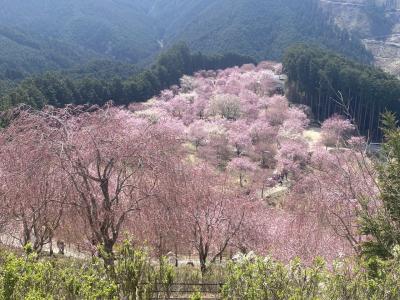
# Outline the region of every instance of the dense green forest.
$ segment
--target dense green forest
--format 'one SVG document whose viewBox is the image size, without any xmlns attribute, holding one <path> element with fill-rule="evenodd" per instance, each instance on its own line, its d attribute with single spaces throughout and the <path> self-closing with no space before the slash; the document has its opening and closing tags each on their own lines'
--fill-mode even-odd
<svg viewBox="0 0 400 300">
<path fill-rule="evenodd" d="M 51 68 L 67 67 L 94 59 L 113 59 L 126 61 L 134 63 L 148 57 L 160 49 L 157 40 L 157 32 L 155 26 L 137 6 L 126 0 L 111 1 L 107 0 L 67 0 L 55 1 L 45 0 L 41 1 L 29 0 L 4 0 L 0 12 L 0 33 L 2 49 L 0 59 L 0 69 L 18 67 L 23 71 L 40 71 Z"/>
<path fill-rule="evenodd" d="M 350 115 L 356 125 L 363 131 L 368 133 L 372 137 L 379 137 L 379 121 L 381 115 L 386 109 L 400 114 L 400 81 L 395 77 L 375 67 L 360 64 L 337 54 L 314 47 L 303 45 L 297 45 L 288 50 L 283 61 L 285 71 L 288 76 L 291 100 L 311 107 L 316 119 L 321 121 L 335 113 L 346 114 Z"/>
<path fill-rule="evenodd" d="M 253 57 L 258 60 L 267 59 L 280 59 L 285 49 L 296 42 L 311 42 L 364 62 L 370 62 L 372 57 L 365 49 L 358 38 L 338 29 L 328 17 L 319 9 L 317 0 L 284 0 L 280 1 L 266 0 L 155 0 L 141 1 L 117 0 L 60 0 L 56 1 L 44 0 L 3 0 L 0 14 L 0 79 L 11 80 L 26 78 L 29 74 L 53 70 L 66 69 L 95 60 L 109 60 L 137 64 L 141 67 L 148 66 L 162 50 L 182 41 L 187 43 L 191 50 L 209 54 L 232 52 Z"/>
<path fill-rule="evenodd" d="M 112 100 L 118 105 L 123 105 L 134 102 L 147 100 L 169 86 L 179 83 L 179 79 L 185 74 L 189 75 L 199 70 L 208 69 L 220 69 L 242 64 L 255 62 L 252 58 L 234 54 L 207 56 L 200 53 L 192 54 L 186 44 L 178 44 L 159 56 L 151 68 L 139 71 L 133 66 L 119 64 L 98 62 L 90 64 L 85 68 L 77 68 L 62 72 L 50 72 L 23 80 L 18 86 L 7 93 L 0 98 L 1 109 L 6 109 L 22 103 L 38 108 L 48 105 L 61 106 L 71 103 L 78 104 L 104 104 L 107 100 Z"/>
<path fill-rule="evenodd" d="M 102 58 L 94 52 L 88 51 L 84 51 L 78 47 L 51 37 L 39 35 L 38 36 L 15 28 L 5 27 L 0 25 L 0 78 L 5 78 L 13 80 L 21 78 L 30 73 L 66 68 L 85 62 L 91 59 Z"/>
<path fill-rule="evenodd" d="M 301 42 L 314 43 L 333 50 L 363 62 L 370 62 L 372 57 L 356 37 L 352 36 L 336 27 L 327 15 L 320 10 L 318 0 L 283 0 L 279 1 L 269 0 L 253 0 L 185 1 L 175 1 L 175 9 L 172 4 L 167 5 L 170 10 L 183 8 L 183 13 L 177 13 L 176 21 L 166 24 L 165 41 L 177 40 L 185 40 L 191 48 L 207 53 L 208 52 L 232 51 L 236 53 L 250 55 L 260 60 L 267 59 L 280 60 L 285 49 L 295 43 Z M 162 19 L 171 12 L 156 11 L 152 10 L 152 14 Z M 193 7 L 198 11 L 187 25 L 188 16 L 192 14 Z M 192 4 L 182 4 L 187 1 Z"/>
</svg>

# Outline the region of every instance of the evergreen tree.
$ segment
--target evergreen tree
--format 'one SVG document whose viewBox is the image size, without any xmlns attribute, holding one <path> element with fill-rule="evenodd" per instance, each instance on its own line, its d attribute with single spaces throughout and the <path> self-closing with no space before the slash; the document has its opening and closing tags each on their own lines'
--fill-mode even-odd
<svg viewBox="0 0 400 300">
<path fill-rule="evenodd" d="M 400 130 L 397 126 L 396 116 L 392 113 L 386 113 L 383 118 L 385 141 L 383 148 L 383 162 L 378 166 L 379 173 L 378 184 L 380 192 L 379 205 L 375 212 L 371 212 L 371 201 L 365 204 L 365 212 L 362 217 L 362 228 L 364 234 L 373 237 L 363 244 L 363 253 L 368 256 L 378 256 L 384 258 L 391 258 L 394 246 L 400 245 Z"/>
</svg>

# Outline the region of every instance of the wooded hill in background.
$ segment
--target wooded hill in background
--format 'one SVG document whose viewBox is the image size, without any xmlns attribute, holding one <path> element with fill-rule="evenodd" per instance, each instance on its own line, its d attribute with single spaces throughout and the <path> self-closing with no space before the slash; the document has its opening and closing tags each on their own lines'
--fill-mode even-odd
<svg viewBox="0 0 400 300">
<path fill-rule="evenodd" d="M 153 0 L 153 5 L 149 11 L 149 15 L 158 20 L 169 20 L 167 16 L 174 15 L 173 21 L 164 21 L 162 35 L 163 39 L 167 42 L 178 40 L 182 40 L 188 43 L 189 47 L 206 53 L 231 51 L 241 54 L 250 55 L 259 60 L 267 59 L 272 60 L 280 60 L 286 48 L 294 43 L 303 42 L 316 44 L 344 54 L 363 62 L 370 62 L 372 57 L 356 37 L 350 37 L 348 33 L 339 29 L 319 7 L 319 1 L 313 0 L 221 0 L 178 0 L 174 1 L 164 0 Z"/>
<path fill-rule="evenodd" d="M 201 51 L 209 54 L 232 52 L 252 56 L 256 59 L 280 59 L 285 48 L 296 42 L 310 42 L 339 52 L 367 63 L 372 58 L 357 38 L 349 36 L 346 32 L 339 30 L 319 8 L 316 0 L 217 0 L 132 0 L 40 0 L 3 0 L 0 12 L 0 79 L 7 80 L 21 79 L 28 74 L 63 68 L 68 68 L 94 60 L 114 60 L 144 65 L 148 64 L 164 48 L 168 48 L 179 41 L 185 41 L 193 51 Z"/>
</svg>

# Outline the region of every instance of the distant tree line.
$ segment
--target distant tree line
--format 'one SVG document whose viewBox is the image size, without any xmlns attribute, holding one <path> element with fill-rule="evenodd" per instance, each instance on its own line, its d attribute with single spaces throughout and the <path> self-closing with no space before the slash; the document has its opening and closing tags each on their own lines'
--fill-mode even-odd
<svg viewBox="0 0 400 300">
<path fill-rule="evenodd" d="M 185 74 L 190 75 L 197 71 L 205 69 L 221 69 L 247 63 L 254 63 L 253 59 L 249 57 L 235 54 L 228 54 L 209 56 L 198 53 L 192 54 L 187 46 L 182 43 L 174 46 L 159 56 L 156 61 L 149 69 L 138 71 L 133 68 L 134 76 L 126 77 L 127 71 L 123 68 L 112 68 L 108 66 L 105 73 L 98 77 L 96 72 L 78 70 L 82 77 L 74 73 L 59 73 L 50 72 L 25 79 L 16 87 L 0 98 L 0 108 L 4 110 L 19 104 L 24 103 L 39 109 L 45 105 L 62 106 L 66 104 L 103 104 L 109 100 L 113 100 L 117 106 L 147 100 L 169 86 L 179 83 L 179 79 Z M 122 74 L 117 70 L 123 70 Z M 104 74 L 109 75 L 108 79 Z"/>
<path fill-rule="evenodd" d="M 379 122 L 381 114 L 387 110 L 400 113 L 400 80 L 378 68 L 372 66 L 360 64 L 332 52 L 305 45 L 298 45 L 289 49 L 286 53 L 283 61 L 284 69 L 288 76 L 289 97 L 292 101 L 310 106 L 316 120 L 322 121 L 334 114 L 343 114 L 348 115 L 363 133 L 368 134 L 372 139 L 380 138 Z"/>
</svg>

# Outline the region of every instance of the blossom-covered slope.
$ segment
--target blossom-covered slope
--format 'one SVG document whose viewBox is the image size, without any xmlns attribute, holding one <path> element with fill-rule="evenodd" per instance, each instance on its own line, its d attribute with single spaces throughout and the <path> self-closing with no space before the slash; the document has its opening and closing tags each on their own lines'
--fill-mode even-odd
<svg viewBox="0 0 400 300">
<path fill-rule="evenodd" d="M 366 207 L 360 199 L 376 199 L 375 173 L 365 150 L 365 139 L 355 135 L 355 125 L 339 116 L 334 116 L 312 132 L 309 127 L 310 117 L 308 107 L 291 105 L 283 94 L 283 78 L 280 63 L 262 62 L 258 66 L 248 65 L 224 70 L 199 72 L 193 77 L 183 77 L 180 86 L 172 87 L 147 103 L 132 105 L 129 110 L 113 106 L 68 106 L 64 109 L 52 107 L 37 111 L 24 107 L 15 110 L 8 126 L 0 131 L 0 194 L 4 197 L 0 204 L 0 230 L 23 245 L 31 243 L 38 253 L 53 240 L 61 240 L 95 254 L 100 245 L 112 256 L 116 244 L 124 239 L 124 233 L 134 236 L 139 243 L 150 246 L 155 256 L 161 257 L 171 251 L 182 257 L 197 255 L 203 274 L 212 262 L 231 256 L 236 252 L 266 254 L 285 260 L 299 256 L 308 262 L 320 255 L 331 261 L 339 256 L 356 253 L 363 239 L 357 220 L 359 210 L 373 208 L 373 200 Z M 308 139 L 316 135 L 318 139 Z"/>
<path fill-rule="evenodd" d="M 350 252 L 358 246 L 349 238 L 358 234 L 354 224 L 355 198 L 373 194 L 373 177 L 362 176 L 370 166 L 358 163 L 363 157 L 364 138 L 354 136 L 355 128 L 349 121 L 339 116 L 335 116 L 325 122 L 318 131 L 318 141 L 309 139 L 310 112 L 308 107 L 292 105 L 283 94 L 283 76 L 280 63 L 262 62 L 258 66 L 248 65 L 225 70 L 199 72 L 193 77 L 182 78 L 180 87 L 173 87 L 148 103 L 130 107 L 137 117 L 145 118 L 155 123 L 163 123 L 181 131 L 189 163 L 195 165 L 206 164 L 217 170 L 221 176 L 228 176 L 232 187 L 240 189 L 245 197 L 263 205 L 258 204 L 249 211 L 244 224 L 245 233 L 239 239 L 245 249 L 266 253 L 270 252 L 282 258 L 292 258 L 298 255 L 309 260 L 319 254 L 331 259 Z"/>
</svg>

